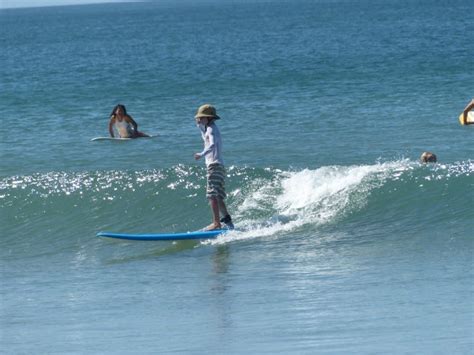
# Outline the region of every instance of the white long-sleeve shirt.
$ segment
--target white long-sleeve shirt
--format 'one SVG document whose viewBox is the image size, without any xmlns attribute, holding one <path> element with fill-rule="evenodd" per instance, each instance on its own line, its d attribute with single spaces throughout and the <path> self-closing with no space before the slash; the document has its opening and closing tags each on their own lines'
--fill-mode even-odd
<svg viewBox="0 0 474 355">
<path fill-rule="evenodd" d="M 224 162 L 222 156 L 222 144 L 221 135 L 219 130 L 216 124 L 213 121 L 211 124 L 207 125 L 204 133 L 201 129 L 201 133 L 204 143 L 204 150 L 199 154 L 205 157 L 206 166 L 217 163 L 224 165 Z"/>
</svg>

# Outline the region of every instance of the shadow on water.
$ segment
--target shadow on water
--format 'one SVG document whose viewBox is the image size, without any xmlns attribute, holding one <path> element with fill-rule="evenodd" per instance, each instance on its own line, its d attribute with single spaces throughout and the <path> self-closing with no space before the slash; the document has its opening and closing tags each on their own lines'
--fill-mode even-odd
<svg viewBox="0 0 474 355">
<path fill-rule="evenodd" d="M 124 255 L 108 258 L 102 262 L 106 265 L 115 265 L 157 258 L 195 249 L 201 246 L 209 246 L 209 244 L 203 244 L 202 241 L 194 240 L 181 240 L 183 241 L 165 242 L 169 244 L 163 248 L 159 248 L 159 246 L 153 247 L 151 251 L 149 247 L 145 253 L 142 249 L 138 254 L 132 255 Z M 228 270 L 230 253 L 228 245 L 219 245 L 214 246 L 215 250 L 212 257 L 215 274 L 226 274 Z M 143 245 L 149 242 L 137 242 Z M 163 244 L 163 242 L 151 242 L 154 243 L 158 243 Z M 129 243 L 120 243 L 123 244 L 131 244 Z M 118 243 L 115 240 L 114 243 Z"/>
<path fill-rule="evenodd" d="M 226 245 L 221 245 L 217 246 L 214 254 L 212 260 L 213 258 L 214 271 L 218 274 L 224 274 L 228 272 L 229 266 L 229 260 L 230 254 L 229 247 Z"/>
<path fill-rule="evenodd" d="M 136 261 L 140 261 L 152 258 L 156 258 L 165 256 L 197 248 L 201 243 L 200 241 L 192 240 L 184 240 L 186 241 L 165 242 L 169 244 L 164 248 L 155 247 L 151 249 L 147 247 L 147 251 L 143 253 L 141 252 L 137 255 L 123 255 L 119 257 L 115 257 L 104 261 L 104 264 L 108 265 L 112 265 L 132 262 Z M 137 242 L 141 244 L 147 243 L 151 243 L 148 241 L 144 242 Z M 163 242 L 156 242 L 150 242 L 156 244 L 157 243 L 163 244 Z"/>
</svg>

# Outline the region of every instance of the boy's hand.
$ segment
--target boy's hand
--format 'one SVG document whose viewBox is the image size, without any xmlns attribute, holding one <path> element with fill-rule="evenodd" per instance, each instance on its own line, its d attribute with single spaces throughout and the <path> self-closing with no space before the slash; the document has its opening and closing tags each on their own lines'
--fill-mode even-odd
<svg viewBox="0 0 474 355">
<path fill-rule="evenodd" d="M 195 160 L 199 160 L 201 158 L 201 154 L 197 153 L 195 153 L 194 156 Z"/>
</svg>

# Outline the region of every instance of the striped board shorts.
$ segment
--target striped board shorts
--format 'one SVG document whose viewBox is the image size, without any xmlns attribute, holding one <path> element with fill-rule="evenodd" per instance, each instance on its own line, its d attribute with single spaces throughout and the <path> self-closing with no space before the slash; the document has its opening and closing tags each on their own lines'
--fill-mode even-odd
<svg viewBox="0 0 474 355">
<path fill-rule="evenodd" d="M 207 178 L 206 195 L 207 199 L 214 198 L 226 199 L 225 186 L 225 169 L 223 165 L 219 164 L 212 164 L 207 167 Z"/>
</svg>

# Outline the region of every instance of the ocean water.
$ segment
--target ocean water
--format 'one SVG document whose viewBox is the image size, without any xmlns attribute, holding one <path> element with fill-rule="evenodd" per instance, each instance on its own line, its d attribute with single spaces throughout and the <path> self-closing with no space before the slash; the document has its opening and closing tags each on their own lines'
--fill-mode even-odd
<svg viewBox="0 0 474 355">
<path fill-rule="evenodd" d="M 386 0 L 240 1 L 236 0 L 127 3 L 0 10 L 0 155 L 0 352 L 7 354 L 54 353 L 194 353 L 295 353 L 432 353 L 471 354 L 474 347 L 473 261 L 474 201 L 473 127 L 459 125 L 458 116 L 474 94 L 474 86 L 471 5 L 469 0 Z M 198 105 L 209 102 L 217 107 L 227 170 L 227 203 L 238 230 L 208 242 L 134 242 L 103 240 L 94 235 L 100 231 L 148 233 L 197 230 L 210 222 L 210 212 L 204 193 L 205 167 L 192 156 L 203 147 L 193 117 Z M 142 131 L 160 135 L 152 140 L 90 142 L 90 138 L 107 135 L 108 116 L 116 103 L 124 103 Z M 437 153 L 438 164 L 421 165 L 417 159 L 426 150 Z"/>
</svg>

